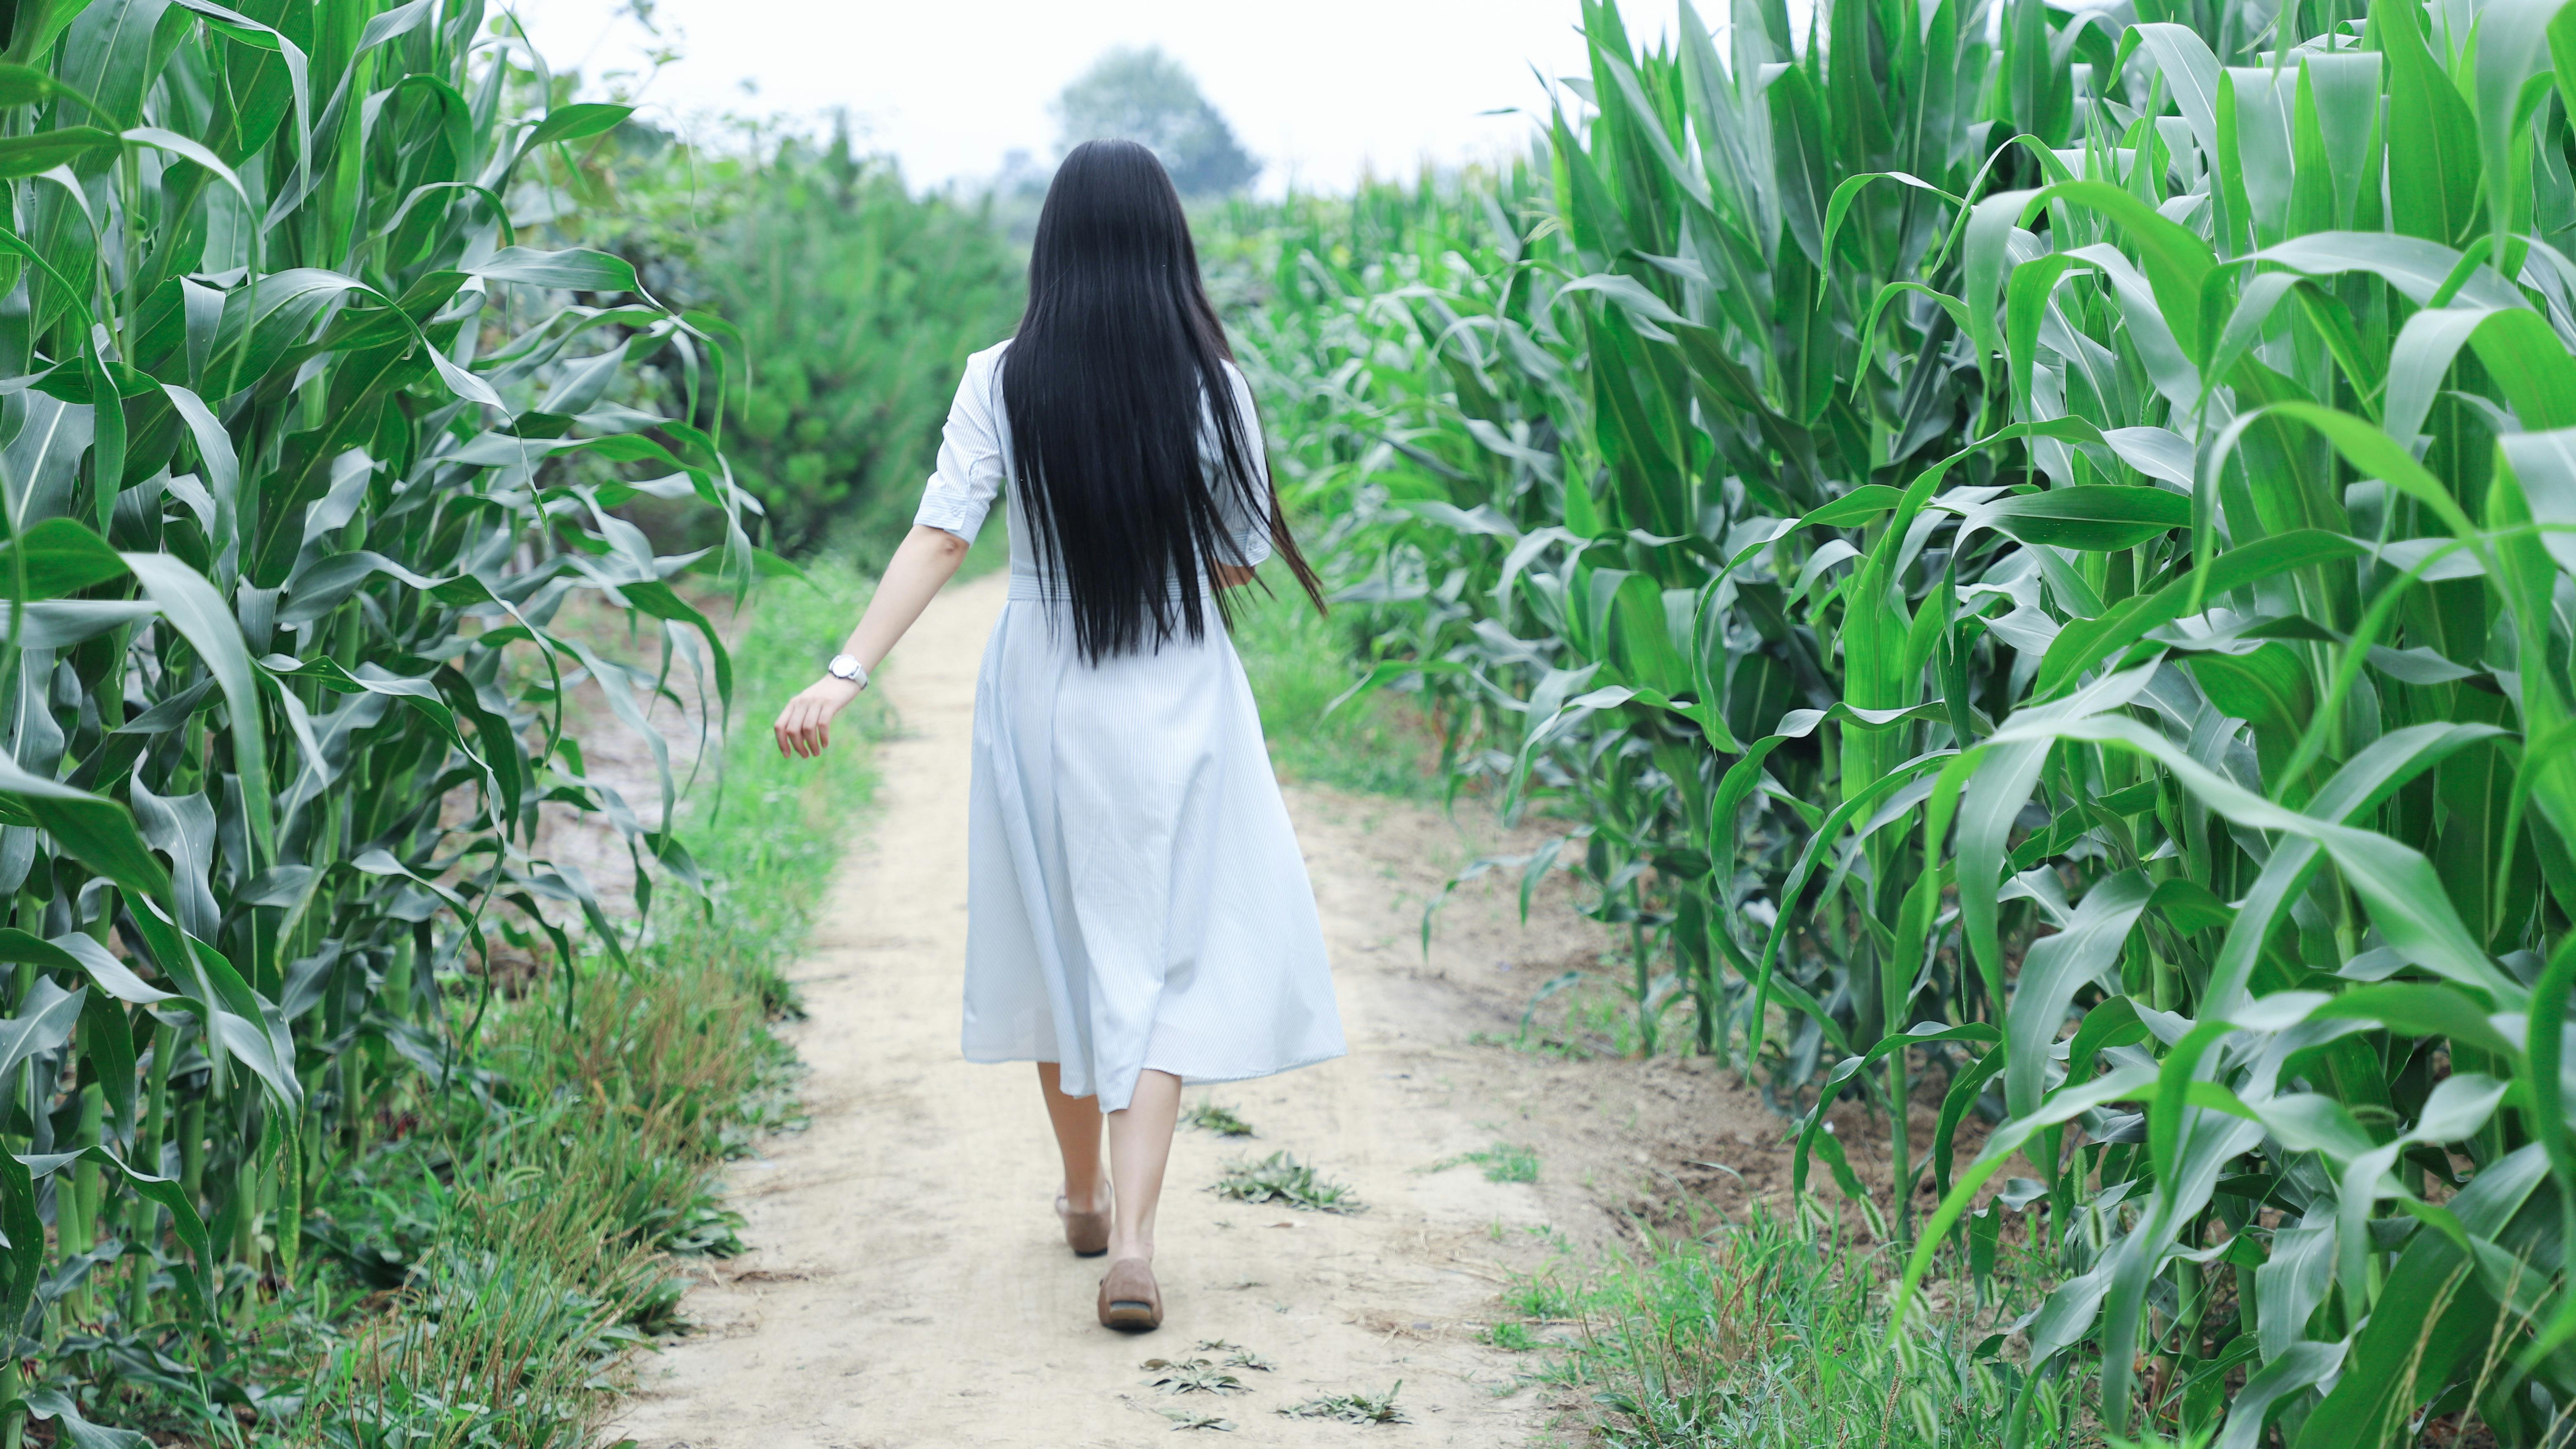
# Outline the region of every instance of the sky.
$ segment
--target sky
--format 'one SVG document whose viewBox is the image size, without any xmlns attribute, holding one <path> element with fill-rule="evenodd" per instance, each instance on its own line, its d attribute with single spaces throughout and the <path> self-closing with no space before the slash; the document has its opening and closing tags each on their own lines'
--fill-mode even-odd
<svg viewBox="0 0 2576 1449">
<path fill-rule="evenodd" d="M 648 0 L 658 38 L 635 19 L 626 0 L 517 0 L 514 10 L 551 67 L 584 73 L 584 98 L 605 98 L 609 72 L 629 71 L 646 116 L 685 131 L 722 112 L 816 118 L 845 107 L 868 146 L 895 155 L 916 188 L 992 175 L 1012 149 L 1050 157 L 1056 131 L 1048 102 L 1108 48 L 1157 44 L 1189 68 L 1247 148 L 1266 163 L 1257 191 L 1345 189 L 1364 172 L 1408 174 L 1425 159 L 1452 163 L 1520 150 L 1532 131 L 1530 114 L 1480 115 L 1509 106 L 1544 116 L 1547 98 L 1532 70 L 1551 77 L 1585 69 L 1577 0 L 926 0 Z M 1633 38 L 1666 33 L 1676 18 L 1675 0 L 1619 0 Z M 649 52 L 668 48 L 680 56 L 643 83 Z"/>
</svg>

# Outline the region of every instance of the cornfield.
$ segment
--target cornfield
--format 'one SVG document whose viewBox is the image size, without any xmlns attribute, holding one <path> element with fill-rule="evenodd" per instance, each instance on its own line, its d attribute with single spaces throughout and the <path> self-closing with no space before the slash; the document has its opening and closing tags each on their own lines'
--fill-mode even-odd
<svg viewBox="0 0 2576 1449">
<path fill-rule="evenodd" d="M 1800 1190 L 1815 1164 L 1866 1196 L 1824 1109 L 1857 1095 L 1889 1122 L 1892 1195 L 1873 1209 L 1908 1255 L 1898 1317 L 1937 1262 L 1989 1272 L 2008 1217 L 2056 1274 L 2015 1377 L 2012 1443 L 2155 1433 L 2222 1445 L 2564 1444 L 2576 1415 L 2576 1147 L 2569 1009 L 2576 969 L 2576 11 L 2541 2 L 2283 6 L 2140 0 L 2134 24 L 2106 11 L 1821 0 L 1800 29 L 1779 0 L 1740 0 L 1713 29 L 1685 2 L 1676 39 L 1640 50 L 1611 6 L 1586 0 L 1591 63 L 1526 165 L 1237 220 L 1273 231 L 1268 303 L 1245 320 L 1297 500 L 1330 528 L 1365 635 L 1366 686 L 1416 692 L 1455 782 L 1571 821 L 1522 871 L 1572 868 L 1626 947 L 1636 1041 L 1733 1063 L 1796 1119 Z M 1992 1125 L 1973 1157 L 1953 1148 L 1974 1116 Z"/>
<path fill-rule="evenodd" d="M 624 106 L 558 104 L 542 63 L 477 1 L 25 0 L 0 20 L 0 166 L 12 203 L 0 240 L 0 474 L 5 480 L 7 646 L 0 654 L 0 861 L 9 1018 L 0 1024 L 0 1322 L 6 1442 L 20 1443 L 28 1415 L 56 1421 L 57 1443 L 143 1444 L 140 1434 L 89 1424 L 81 1386 L 104 1378 L 239 1404 L 237 1327 L 313 1266 L 299 1260 L 317 1188 L 429 1096 L 481 1089 L 461 1062 L 500 934 L 575 959 L 561 920 L 588 917 L 587 949 L 621 961 L 623 935 L 579 875 L 534 854 L 541 806 L 605 815 L 639 856 L 640 888 L 696 876 L 668 822 L 673 774 L 664 767 L 660 816 L 591 779 L 562 722 L 566 692 L 587 678 L 639 726 L 642 697 L 685 689 L 690 661 L 725 694 L 730 668 L 714 628 L 671 584 L 683 567 L 748 572 L 757 559 L 714 435 L 726 367 L 700 327 L 656 305 L 617 256 L 528 245 L 520 232 L 594 194 L 580 150 L 624 120 Z M 703 558 L 661 556 L 611 509 L 637 495 L 698 501 L 725 541 Z M 628 619 L 660 663 L 624 664 L 555 619 L 577 597 Z M 685 382 L 689 414 L 663 418 L 623 405 L 620 379 L 648 365 Z"/>
</svg>

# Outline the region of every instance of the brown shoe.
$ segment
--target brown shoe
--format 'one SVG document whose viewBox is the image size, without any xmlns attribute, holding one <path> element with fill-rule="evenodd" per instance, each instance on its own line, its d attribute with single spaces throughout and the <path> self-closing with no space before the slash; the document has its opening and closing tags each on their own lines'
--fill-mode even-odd
<svg viewBox="0 0 2576 1449">
<path fill-rule="evenodd" d="M 1111 1215 L 1109 1211 L 1079 1212 L 1071 1210 L 1067 1197 L 1060 1193 L 1054 1203 L 1062 1221 L 1066 1241 L 1076 1255 L 1087 1257 L 1101 1255 L 1107 1251 L 1111 1229 Z"/>
<path fill-rule="evenodd" d="M 1101 1283 L 1098 1300 L 1098 1317 L 1103 1326 L 1130 1331 L 1145 1331 L 1159 1328 L 1164 1311 L 1157 1282 L 1147 1261 L 1139 1258 L 1126 1258 L 1115 1262 Z"/>
</svg>

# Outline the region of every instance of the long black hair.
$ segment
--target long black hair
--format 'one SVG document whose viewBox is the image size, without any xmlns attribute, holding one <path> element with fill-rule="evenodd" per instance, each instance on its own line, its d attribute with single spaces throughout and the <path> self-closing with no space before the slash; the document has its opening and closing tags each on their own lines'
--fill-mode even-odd
<svg viewBox="0 0 2576 1449">
<path fill-rule="evenodd" d="M 1130 140 L 1083 142 L 1064 158 L 1048 190 L 1033 242 L 1026 311 L 1000 366 L 1024 519 L 1040 570 L 1069 594 L 1075 644 L 1087 663 L 1157 647 L 1177 634 L 1202 639 L 1212 582 L 1203 571 L 1249 563 L 1224 520 L 1268 517 L 1272 547 L 1319 610 L 1323 607 L 1318 580 L 1289 533 L 1265 465 L 1257 426 L 1247 430 L 1228 372 L 1231 351 L 1204 289 L 1186 216 L 1165 169 L 1151 150 Z M 1233 605 L 1218 589 L 1215 610 L 1230 628 Z"/>
</svg>

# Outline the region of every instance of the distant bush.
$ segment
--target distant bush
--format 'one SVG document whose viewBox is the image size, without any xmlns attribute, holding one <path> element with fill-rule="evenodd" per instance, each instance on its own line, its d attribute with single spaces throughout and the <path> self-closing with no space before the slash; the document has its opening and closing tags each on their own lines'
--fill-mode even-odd
<svg viewBox="0 0 2576 1449">
<path fill-rule="evenodd" d="M 723 323 L 739 341 L 735 365 L 749 364 L 749 385 L 733 388 L 722 422 L 737 478 L 767 508 L 772 547 L 785 554 L 809 553 L 829 535 L 865 553 L 883 551 L 907 524 L 967 356 L 1005 336 L 1018 317 L 1022 265 L 980 204 L 910 194 L 891 159 L 855 154 L 845 128 L 826 141 L 766 137 L 755 129 L 747 153 L 724 158 L 672 142 L 630 148 L 617 179 L 624 211 L 595 242 L 628 255 L 663 300 Z M 669 375 L 658 382 L 676 395 L 689 380 Z M 639 516 L 657 535 L 673 520 Z"/>
</svg>

